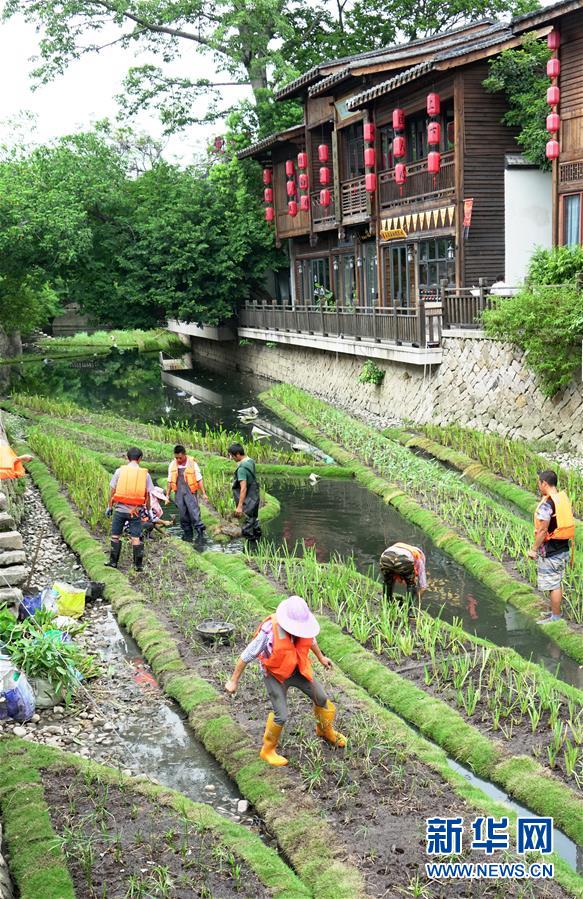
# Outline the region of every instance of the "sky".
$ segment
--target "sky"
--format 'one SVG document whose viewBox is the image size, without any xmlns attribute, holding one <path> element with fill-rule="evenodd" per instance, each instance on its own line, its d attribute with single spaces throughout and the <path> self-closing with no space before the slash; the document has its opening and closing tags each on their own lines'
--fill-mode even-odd
<svg viewBox="0 0 583 899">
<path fill-rule="evenodd" d="M 125 73 L 131 65 L 139 65 L 155 60 L 151 55 L 124 50 L 117 46 L 106 48 L 98 54 L 90 54 L 71 64 L 65 74 L 33 91 L 30 73 L 35 66 L 31 59 L 38 51 L 38 35 L 33 27 L 19 17 L 0 24 L 0 143 L 6 142 L 13 128 L 13 120 L 23 112 L 32 112 L 36 119 L 35 142 L 43 143 L 59 136 L 87 129 L 93 122 L 105 118 L 115 120 L 117 112 L 115 96 L 120 90 Z M 164 154 L 167 159 L 188 164 L 196 154 L 204 153 L 206 145 L 221 129 L 220 122 L 212 125 L 195 126 L 168 141 Z M 213 60 L 205 55 L 189 52 L 187 67 L 183 61 L 175 70 L 180 74 L 195 77 L 214 77 Z M 157 137 L 162 132 L 155 113 L 143 113 L 135 120 L 134 127 Z M 229 87 L 224 89 L 229 102 L 247 97 L 248 88 Z M 196 111 L 202 114 L 205 110 L 206 102 L 202 98 Z M 119 32 L 111 31 L 110 39 L 117 37 Z M 108 35 L 102 35 L 102 44 L 108 40 Z"/>
</svg>

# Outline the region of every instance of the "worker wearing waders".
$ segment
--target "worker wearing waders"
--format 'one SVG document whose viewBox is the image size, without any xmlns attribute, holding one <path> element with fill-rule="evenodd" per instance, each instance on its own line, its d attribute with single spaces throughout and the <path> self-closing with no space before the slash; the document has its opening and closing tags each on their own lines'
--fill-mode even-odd
<svg viewBox="0 0 583 899">
<path fill-rule="evenodd" d="M 235 516 L 239 518 L 246 518 L 242 528 L 242 535 L 252 541 L 260 540 L 261 530 L 258 519 L 260 500 L 260 490 L 257 478 L 255 461 L 247 456 L 242 445 L 237 442 L 228 447 L 228 454 L 237 464 L 232 487 L 234 500 L 236 505 Z"/>
<path fill-rule="evenodd" d="M 421 595 L 423 591 L 427 589 L 426 562 L 424 553 L 420 548 L 404 543 L 398 542 L 385 549 L 380 558 L 379 566 L 383 575 L 384 586 L 383 591 L 386 599 L 392 599 L 394 585 L 397 581 L 405 584 L 407 596 L 415 598 Z"/>
<path fill-rule="evenodd" d="M 291 686 L 299 689 L 312 700 L 316 724 L 316 733 L 333 746 L 342 747 L 346 746 L 346 738 L 333 727 L 336 711 L 323 686 L 314 678 L 309 656 L 310 650 L 325 668 L 332 668 L 332 661 L 322 654 L 316 640 L 320 627 L 304 600 L 298 596 L 291 596 L 279 603 L 275 613 L 264 620 L 257 630 L 254 638 L 244 650 L 236 664 L 233 674 L 225 685 L 225 690 L 232 695 L 236 692 L 240 678 L 246 666 L 255 658 L 259 659 L 267 692 L 274 710 L 268 716 L 260 757 L 273 766 L 288 765 L 288 760 L 276 751 L 283 728 L 288 716 L 287 691 Z"/>
<path fill-rule="evenodd" d="M 197 496 L 199 492 L 203 498 L 207 499 L 202 476 L 199 466 L 195 459 L 187 454 L 184 446 L 178 444 L 174 449 L 174 460 L 169 464 L 166 494 L 166 502 L 168 502 L 171 492 L 175 492 L 175 501 L 179 514 L 183 540 L 190 542 L 193 540 L 193 533 L 195 530 L 198 538 L 202 538 L 206 526 L 202 522 L 199 504 Z"/>
<path fill-rule="evenodd" d="M 550 613 L 536 623 L 545 625 L 561 620 L 561 607 L 563 595 L 562 584 L 569 561 L 573 565 L 575 525 L 571 502 L 566 493 L 558 490 L 556 473 L 550 469 L 539 473 L 537 486 L 542 498 L 534 514 L 534 543 L 527 556 L 537 561 L 537 582 L 539 590 L 549 594 L 550 604 Z"/>
<path fill-rule="evenodd" d="M 133 552 L 133 563 L 136 570 L 141 571 L 143 567 L 144 546 L 141 540 L 143 524 L 142 519 L 142 507 L 150 508 L 150 494 L 155 487 L 147 470 L 140 467 L 140 462 L 143 457 L 142 451 L 136 447 L 131 447 L 127 452 L 128 463 L 115 471 L 110 483 L 110 493 L 107 511 L 108 517 L 113 511 L 111 533 L 110 557 L 106 565 L 117 569 L 121 550 L 121 536 L 127 521 Z"/>
</svg>

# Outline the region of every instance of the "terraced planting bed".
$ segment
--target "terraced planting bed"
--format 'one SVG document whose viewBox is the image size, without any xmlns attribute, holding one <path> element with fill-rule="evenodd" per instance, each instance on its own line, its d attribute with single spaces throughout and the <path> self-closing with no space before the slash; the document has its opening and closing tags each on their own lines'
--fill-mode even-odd
<svg viewBox="0 0 583 899">
<path fill-rule="evenodd" d="M 502 599 L 510 602 L 536 619 L 541 615 L 543 608 L 542 597 L 524 582 L 536 583 L 535 563 L 525 556 L 532 542 L 532 524 L 475 485 L 469 484 L 458 474 L 416 455 L 409 449 L 323 402 L 289 385 L 278 385 L 263 397 L 264 402 L 311 440 L 340 461 L 354 465 L 357 477 L 368 487 L 396 507 L 401 514 L 423 528 L 438 546 L 458 560 L 473 574 L 489 586 Z M 566 581 L 565 620 L 548 625 L 545 629 L 567 654 L 583 664 L 583 556 L 577 553 L 575 564 Z"/>
</svg>

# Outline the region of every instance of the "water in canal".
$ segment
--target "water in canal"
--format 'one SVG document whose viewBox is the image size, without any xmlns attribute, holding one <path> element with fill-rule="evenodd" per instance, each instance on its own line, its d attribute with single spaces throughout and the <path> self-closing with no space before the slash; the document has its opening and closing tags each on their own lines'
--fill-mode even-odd
<svg viewBox="0 0 583 899">
<path fill-rule="evenodd" d="M 433 613 L 441 612 L 443 619 L 461 618 L 465 628 L 502 646 L 510 646 L 559 675 L 564 680 L 583 688 L 583 671 L 519 611 L 501 602 L 494 594 L 433 545 L 421 531 L 355 481 L 322 480 L 315 484 L 279 479 L 267 485 L 281 502 L 281 515 L 264 527 L 266 537 L 293 546 L 300 540 L 317 547 L 318 557 L 325 562 L 332 554 L 353 555 L 360 570 L 366 572 L 375 566 L 382 550 L 397 539 L 422 546 L 428 558 L 429 589 L 423 599 Z M 168 374 L 160 372 L 157 354 L 140 354 L 130 350 L 91 358 L 10 366 L 11 388 L 65 398 L 91 408 L 143 420 L 181 419 L 197 425 L 235 429 L 250 437 L 253 423 L 240 423 L 236 410 L 255 405 L 262 419 L 278 425 L 276 417 L 259 402 L 258 394 L 270 385 L 267 380 L 235 372 L 218 372 L 198 366 L 195 370 Z"/>
</svg>

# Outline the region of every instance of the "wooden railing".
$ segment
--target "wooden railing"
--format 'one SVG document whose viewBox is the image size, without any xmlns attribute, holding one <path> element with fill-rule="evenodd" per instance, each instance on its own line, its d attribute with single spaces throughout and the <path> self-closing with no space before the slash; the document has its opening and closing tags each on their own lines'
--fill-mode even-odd
<svg viewBox="0 0 583 899">
<path fill-rule="evenodd" d="M 322 229 L 322 226 L 333 226 L 336 222 L 336 215 L 334 195 L 333 191 L 330 191 L 331 196 L 330 201 L 330 205 L 327 207 L 322 206 L 320 202 L 320 191 L 315 191 L 310 194 L 311 199 L 312 225 L 316 228 Z"/>
<path fill-rule="evenodd" d="M 478 286 L 467 288 L 459 288 L 447 286 L 442 283 L 436 293 L 436 299 L 439 299 L 443 309 L 443 328 L 478 328 L 482 327 L 481 318 L 484 311 L 493 307 L 497 297 L 491 295 L 481 280 Z"/>
<path fill-rule="evenodd" d="M 407 181 L 401 186 L 396 184 L 394 178 L 394 169 L 379 172 L 379 200 L 381 209 L 393 205 L 404 205 L 425 198 L 435 198 L 454 191 L 454 151 L 442 154 L 440 171 L 436 177 L 427 171 L 427 160 L 407 165 Z"/>
<path fill-rule="evenodd" d="M 369 211 L 368 202 L 368 197 L 365 186 L 365 178 L 363 176 L 347 180 L 341 182 L 341 208 L 343 221 L 355 217 L 363 218 L 367 216 Z"/>
<path fill-rule="evenodd" d="M 275 330 L 309 334 L 326 337 L 362 339 L 383 343 L 404 344 L 422 348 L 439 346 L 441 341 L 441 327 L 442 311 L 439 303 L 426 304 L 421 300 L 417 307 L 355 307 L 304 305 L 288 306 L 248 302 L 239 312 L 239 327 Z"/>
</svg>

